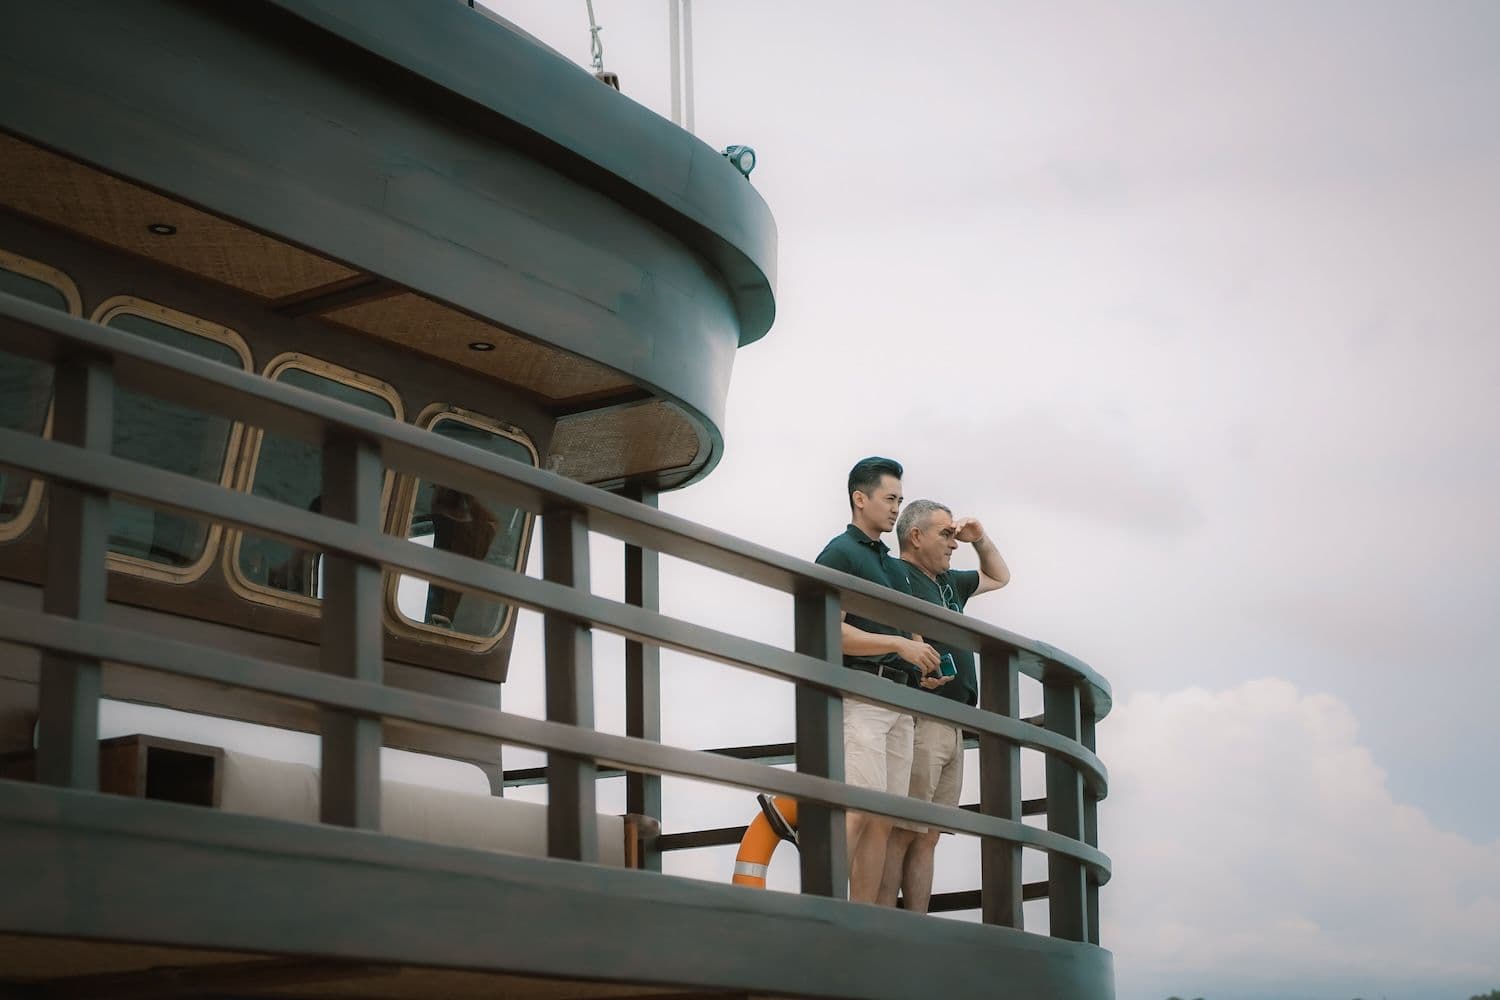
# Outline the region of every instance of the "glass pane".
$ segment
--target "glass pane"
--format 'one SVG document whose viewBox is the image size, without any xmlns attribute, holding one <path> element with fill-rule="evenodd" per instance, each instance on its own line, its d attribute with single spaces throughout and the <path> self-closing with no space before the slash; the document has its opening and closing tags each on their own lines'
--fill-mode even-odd
<svg viewBox="0 0 1500 1000">
<path fill-rule="evenodd" d="M 226 456 L 232 422 L 143 394 L 122 389 L 117 393 L 112 451 L 116 456 L 214 483 L 220 480 Z M 192 566 L 203 554 L 209 530 L 205 522 L 112 499 L 109 508 L 109 548 L 114 552 L 173 567 Z M 243 358 L 230 345 L 134 314 L 120 314 L 108 320 L 108 326 L 236 368 L 243 368 Z"/>
<path fill-rule="evenodd" d="M 319 512 L 321 496 L 321 449 L 315 444 L 268 434 L 263 437 L 256 463 L 251 493 L 305 510 Z M 241 541 L 238 560 L 240 571 L 249 581 L 271 589 L 313 597 L 321 596 L 321 553 L 300 549 L 284 543 L 247 534 Z M 277 380 L 390 418 L 396 415 L 390 402 L 375 393 L 298 368 L 286 368 L 276 375 Z"/>
<path fill-rule="evenodd" d="M 52 368 L 48 365 L 0 351 L 0 426 L 40 436 L 43 432 L 52 390 Z M 67 312 L 68 300 L 60 290 L 44 282 L 0 267 L 0 291 Z M 32 477 L 0 468 L 0 523 L 12 520 L 20 513 L 29 489 Z"/>
<path fill-rule="evenodd" d="M 513 569 L 519 566 L 527 516 L 522 511 L 489 498 L 420 481 L 408 536 L 413 542 Z M 504 624 L 509 605 L 433 585 L 418 578 L 403 575 L 398 582 L 397 603 L 401 614 L 410 620 L 469 635 L 486 638 L 497 635 Z M 529 449 L 522 443 L 504 435 L 451 418 L 441 418 L 432 425 L 432 433 L 528 464 L 535 464 Z"/>
</svg>

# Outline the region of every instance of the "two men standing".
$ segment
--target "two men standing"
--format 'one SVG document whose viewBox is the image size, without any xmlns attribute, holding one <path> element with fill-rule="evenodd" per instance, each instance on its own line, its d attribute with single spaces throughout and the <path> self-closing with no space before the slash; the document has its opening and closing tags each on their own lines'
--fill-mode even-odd
<svg viewBox="0 0 1500 1000">
<path fill-rule="evenodd" d="M 959 612 L 971 596 L 1003 587 L 1011 579 L 1007 565 L 976 519 L 954 520 L 950 509 L 932 501 L 916 501 L 902 514 L 902 465 L 885 458 L 866 458 L 854 466 L 847 481 L 852 523 L 826 546 L 816 562 Z M 851 698 L 845 700 L 844 733 L 847 783 L 956 806 L 962 781 L 962 732 L 952 724 Z M 972 652 L 933 643 L 863 617 L 845 614 L 841 628 L 844 665 L 973 705 L 977 703 L 977 679 Z M 850 864 L 850 899 L 894 905 L 898 889 L 904 892 L 907 908 L 924 912 L 930 895 L 937 830 L 911 829 L 878 816 L 849 812 L 846 823 Z M 951 555 L 961 541 L 973 544 L 981 562 L 979 572 L 951 570 Z M 895 528 L 902 558 L 894 560 L 880 536 Z M 945 676 L 939 665 L 950 656 L 954 672 Z"/>
</svg>

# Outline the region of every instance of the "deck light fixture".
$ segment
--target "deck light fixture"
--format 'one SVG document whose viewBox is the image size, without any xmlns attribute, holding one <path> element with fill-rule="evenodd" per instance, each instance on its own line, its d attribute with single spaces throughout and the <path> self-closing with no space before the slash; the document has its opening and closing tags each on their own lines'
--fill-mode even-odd
<svg viewBox="0 0 1500 1000">
<path fill-rule="evenodd" d="M 723 150 L 723 154 L 740 173 L 748 179 L 749 175 L 756 165 L 756 153 L 751 147 L 744 145 L 731 145 Z"/>
<path fill-rule="evenodd" d="M 468 344 L 468 348 L 473 351 L 480 352 L 486 352 L 493 351 L 495 347 L 494 343 L 482 341 L 473 341 Z"/>
<path fill-rule="evenodd" d="M 158 222 L 149 224 L 146 229 L 153 234 L 161 236 L 169 236 L 177 233 L 177 226 L 167 223 Z"/>
</svg>

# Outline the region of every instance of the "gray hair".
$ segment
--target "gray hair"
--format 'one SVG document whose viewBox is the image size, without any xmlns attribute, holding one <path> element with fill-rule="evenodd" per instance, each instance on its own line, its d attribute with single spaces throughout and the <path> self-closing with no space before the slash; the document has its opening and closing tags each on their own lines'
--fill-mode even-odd
<svg viewBox="0 0 1500 1000">
<path fill-rule="evenodd" d="M 925 529 L 932 513 L 939 510 L 952 515 L 951 508 L 935 501 L 924 499 L 918 499 L 906 505 L 902 511 L 896 526 L 899 550 L 904 552 L 909 546 L 909 535 L 912 528 Z"/>
</svg>

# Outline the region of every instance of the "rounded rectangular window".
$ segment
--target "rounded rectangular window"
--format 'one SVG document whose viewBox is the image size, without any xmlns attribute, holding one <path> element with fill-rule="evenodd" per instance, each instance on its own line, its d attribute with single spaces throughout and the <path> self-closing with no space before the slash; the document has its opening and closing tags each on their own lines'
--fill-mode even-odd
<svg viewBox="0 0 1500 1000">
<path fill-rule="evenodd" d="M 321 553 L 246 533 L 232 545 L 230 577 L 250 598 L 263 602 L 312 609 L 321 595 Z M 258 447 L 251 446 L 246 479 L 250 493 L 311 512 L 321 511 L 322 477 L 321 447 L 313 443 L 257 431 Z M 276 359 L 267 367 L 266 377 L 394 419 L 401 419 L 400 401 L 394 389 L 383 382 L 311 357 L 295 354 Z"/>
<path fill-rule="evenodd" d="M 231 457 L 237 447 L 242 428 L 224 417 L 208 414 L 140 392 L 122 389 L 116 392 L 112 451 L 117 457 L 229 487 L 232 475 Z M 109 505 L 108 530 L 110 561 L 113 569 L 181 583 L 199 577 L 212 560 L 220 529 L 207 521 L 152 509 L 112 497 Z M 97 323 L 243 371 L 252 368 L 249 349 L 237 334 L 219 325 L 148 302 L 120 296 L 102 303 L 96 312 Z"/>
<path fill-rule="evenodd" d="M 0 427 L 43 437 L 48 431 L 54 372 L 48 364 L 0 351 Z M 81 302 L 75 285 L 65 274 L 44 264 L 0 250 L 0 291 L 76 316 L 81 314 Z M 0 540 L 16 537 L 28 527 L 41 502 L 42 483 L 27 474 L 0 468 Z"/>
<path fill-rule="evenodd" d="M 529 540 L 532 515 L 495 499 L 422 480 L 407 481 L 396 510 L 404 512 L 399 524 L 410 541 L 513 570 L 521 567 Z M 400 631 L 415 632 L 426 640 L 481 650 L 493 646 L 509 627 L 514 608 L 509 604 L 454 590 L 408 575 L 396 577 L 389 592 Z M 536 466 L 538 458 L 536 449 L 523 431 L 466 410 L 430 407 L 424 421 L 432 433 L 494 455 Z"/>
</svg>

